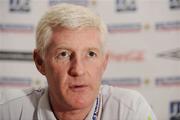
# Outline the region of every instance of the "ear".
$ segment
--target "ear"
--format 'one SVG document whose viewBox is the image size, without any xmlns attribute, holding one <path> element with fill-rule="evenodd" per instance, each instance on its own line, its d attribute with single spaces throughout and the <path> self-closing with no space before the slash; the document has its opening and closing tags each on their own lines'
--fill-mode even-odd
<svg viewBox="0 0 180 120">
<path fill-rule="evenodd" d="M 45 75 L 45 70 L 44 61 L 41 56 L 38 50 L 36 48 L 33 53 L 33 57 L 36 67 L 41 74 Z"/>
<path fill-rule="evenodd" d="M 104 57 L 104 61 L 103 66 L 104 72 L 108 64 L 109 60 L 109 53 L 107 52 Z"/>
</svg>

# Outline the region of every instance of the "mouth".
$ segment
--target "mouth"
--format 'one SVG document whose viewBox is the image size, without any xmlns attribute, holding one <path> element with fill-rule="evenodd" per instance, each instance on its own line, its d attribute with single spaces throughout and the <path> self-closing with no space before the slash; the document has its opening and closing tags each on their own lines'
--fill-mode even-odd
<svg viewBox="0 0 180 120">
<path fill-rule="evenodd" d="M 83 92 L 87 90 L 88 89 L 88 85 L 71 85 L 69 88 L 74 92 Z"/>
</svg>

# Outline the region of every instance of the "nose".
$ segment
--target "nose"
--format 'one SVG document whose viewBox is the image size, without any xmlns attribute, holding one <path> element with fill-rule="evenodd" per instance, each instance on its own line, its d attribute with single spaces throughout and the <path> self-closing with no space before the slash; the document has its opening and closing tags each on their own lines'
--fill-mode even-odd
<svg viewBox="0 0 180 120">
<path fill-rule="evenodd" d="M 70 66 L 69 74 L 72 76 L 80 76 L 84 74 L 85 73 L 85 69 L 83 64 L 83 60 L 79 57 L 74 57 L 71 61 L 71 68 Z"/>
</svg>

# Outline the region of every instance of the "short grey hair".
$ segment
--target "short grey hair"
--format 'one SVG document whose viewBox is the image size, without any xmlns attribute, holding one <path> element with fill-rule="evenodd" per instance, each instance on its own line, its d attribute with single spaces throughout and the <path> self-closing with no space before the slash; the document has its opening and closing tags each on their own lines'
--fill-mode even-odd
<svg viewBox="0 0 180 120">
<path fill-rule="evenodd" d="M 107 32 L 107 30 L 106 26 L 99 16 L 92 12 L 88 9 L 82 6 L 69 4 L 63 3 L 64 4 L 60 4 L 56 5 L 49 9 L 41 19 L 38 24 L 36 32 L 36 49 L 39 51 L 41 56 L 44 56 L 46 48 L 50 39 L 54 28 L 59 27 L 67 28 L 70 29 L 74 29 L 88 27 L 93 27 L 98 29 L 101 33 L 102 37 L 102 41 L 104 41 L 105 37 L 105 35 Z M 103 42 L 102 42 L 103 44 L 105 43 Z"/>
</svg>

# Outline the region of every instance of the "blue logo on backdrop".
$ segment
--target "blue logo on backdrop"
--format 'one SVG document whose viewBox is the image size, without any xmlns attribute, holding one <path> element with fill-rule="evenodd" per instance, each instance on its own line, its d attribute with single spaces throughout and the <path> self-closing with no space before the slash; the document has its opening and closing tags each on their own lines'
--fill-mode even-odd
<svg viewBox="0 0 180 120">
<path fill-rule="evenodd" d="M 163 76 L 161 77 L 162 76 L 155 78 L 156 82 L 156 85 L 159 86 L 164 86 L 168 87 L 173 86 L 180 86 L 180 76 Z"/>
<path fill-rule="evenodd" d="M 169 3 L 170 9 L 180 9 L 180 0 L 170 0 Z"/>
<path fill-rule="evenodd" d="M 180 21 L 167 21 L 163 22 L 159 22 L 155 23 L 155 29 L 159 31 L 179 31 L 180 29 Z"/>
<path fill-rule="evenodd" d="M 132 77 L 128 77 L 126 78 L 115 78 L 103 79 L 102 82 L 103 85 L 109 85 L 119 87 L 139 87 L 140 86 L 142 82 L 141 78 L 137 77 L 134 77 L 130 78 Z"/>
<path fill-rule="evenodd" d="M 30 10 L 30 0 L 10 0 L 9 2 L 10 8 L 9 6 L 9 11 L 14 12 L 29 12 Z"/>
<path fill-rule="evenodd" d="M 180 120 L 180 101 L 174 101 L 170 103 L 170 120 Z"/>
<path fill-rule="evenodd" d="M 135 0 L 116 0 L 116 9 L 118 12 L 125 11 L 136 11 L 137 8 Z"/>
<path fill-rule="evenodd" d="M 0 22 L 0 32 L 6 32 L 21 33 L 32 33 L 34 29 L 34 26 L 29 24 L 1 24 Z"/>
<path fill-rule="evenodd" d="M 14 77 L 0 76 L 0 87 L 10 86 L 13 87 L 11 86 L 22 87 L 27 87 L 31 86 L 32 80 L 31 78 L 26 78 L 18 77 Z"/>
<path fill-rule="evenodd" d="M 88 5 L 88 0 L 49 0 L 49 5 L 51 6 L 61 3 L 68 3 L 81 5 L 86 6 Z"/>
<path fill-rule="evenodd" d="M 108 25 L 108 32 L 111 33 L 123 33 L 136 32 L 140 32 L 141 31 L 143 26 L 142 27 L 141 23 L 128 23 L 124 24 L 112 24 Z"/>
</svg>

